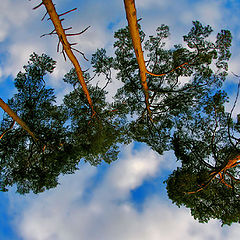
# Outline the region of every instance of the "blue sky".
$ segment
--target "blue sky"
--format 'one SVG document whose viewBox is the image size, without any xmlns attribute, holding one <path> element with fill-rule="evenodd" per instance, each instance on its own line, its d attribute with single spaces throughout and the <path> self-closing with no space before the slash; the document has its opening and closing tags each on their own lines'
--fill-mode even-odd
<svg viewBox="0 0 240 240">
<path fill-rule="evenodd" d="M 234 240 L 240 237 L 240 225 L 234 224 L 230 227 L 221 227 L 219 222 L 213 220 L 206 224 L 200 224 L 191 217 L 188 209 L 176 207 L 168 200 L 163 182 L 171 171 L 178 166 L 173 153 L 167 152 L 161 157 L 143 144 L 133 144 L 122 147 L 119 160 L 110 165 L 104 164 L 96 168 L 82 163 L 80 169 L 76 174 L 60 177 L 61 184 L 56 188 L 39 195 L 30 194 L 25 196 L 16 195 L 14 188 L 7 193 L 0 193 L 0 239 L 7 240 L 73 240 L 77 239 L 90 240 L 176 240 L 180 239 L 191 240 L 209 239 L 214 240 Z M 57 38 L 53 37 L 40 38 L 39 36 L 52 30 L 52 24 L 48 21 L 40 22 L 44 12 L 43 7 L 35 11 L 31 9 L 41 1 L 1 0 L 0 20 L 0 96 L 5 100 L 14 94 L 13 79 L 26 63 L 30 54 L 35 51 L 39 54 L 44 52 L 54 58 L 57 62 L 57 69 L 48 79 L 48 85 L 56 89 L 59 104 L 64 95 L 71 89 L 62 82 L 63 75 L 71 68 L 70 62 L 64 62 L 63 58 L 56 51 Z M 205 24 L 210 24 L 216 33 L 222 29 L 231 29 L 233 36 L 232 58 L 230 62 L 229 72 L 239 73 L 240 41 L 240 0 L 183 0 L 179 1 L 169 0 L 136 0 L 138 18 L 143 18 L 141 22 L 144 32 L 148 35 L 154 34 L 155 29 L 163 23 L 169 25 L 171 34 L 169 46 L 181 42 L 182 36 L 190 30 L 193 20 L 199 20 Z M 85 34 L 74 38 L 79 43 L 78 47 L 89 59 L 97 48 L 106 48 L 109 54 L 113 53 L 113 32 L 126 25 L 123 1 L 101 0 L 55 0 L 57 11 L 62 12 L 77 7 L 77 11 L 67 16 L 64 27 L 73 26 L 73 30 L 80 31 L 90 25 L 91 27 Z M 236 85 L 238 80 L 230 75 L 225 85 L 230 95 L 230 101 L 226 108 L 230 110 L 236 94 Z M 120 83 L 114 80 L 112 85 L 108 87 L 110 100 Z M 85 70 L 89 65 L 79 56 L 80 63 Z M 239 112 L 240 106 L 237 105 L 234 116 Z"/>
</svg>

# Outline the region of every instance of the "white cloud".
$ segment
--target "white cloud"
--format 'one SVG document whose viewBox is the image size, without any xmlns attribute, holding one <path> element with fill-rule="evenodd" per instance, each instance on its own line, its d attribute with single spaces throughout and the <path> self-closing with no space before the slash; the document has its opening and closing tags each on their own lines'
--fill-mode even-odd
<svg viewBox="0 0 240 240">
<path fill-rule="evenodd" d="M 0 42 L 4 41 L 12 31 L 16 30 L 16 28 L 21 27 L 28 21 L 28 11 L 27 2 L 20 3 L 19 1 L 15 0 L 8 0 L 10 1 L 3 0 L 2 2 L 1 0 L 0 17 L 0 26 L 1 24 L 0 33 Z"/>
<path fill-rule="evenodd" d="M 172 4 L 173 4 L 173 2 L 168 0 L 169 1 L 164 0 L 160 1 L 154 0 L 138 0 L 136 6 L 137 7 L 149 9 L 147 8 L 153 8 L 151 7 L 156 6 L 160 8 L 164 8 Z"/>
<path fill-rule="evenodd" d="M 200 224 L 191 217 L 189 211 L 183 208 L 178 208 L 167 201 L 162 200 L 162 196 L 156 194 L 145 200 L 142 210 L 138 211 L 129 199 L 130 191 L 137 188 L 147 179 L 153 177 L 164 169 L 172 167 L 169 163 L 171 161 L 170 154 L 162 156 L 158 156 L 152 151 L 145 147 L 138 151 L 134 150 L 132 146 L 128 146 L 122 158 L 110 166 L 103 177 L 97 177 L 99 170 L 86 165 L 82 166 L 81 170 L 74 175 L 64 177 L 61 184 L 58 188 L 28 200 L 18 199 L 12 199 L 12 206 L 18 206 L 12 209 L 18 217 L 15 220 L 15 224 L 21 237 L 25 240 L 73 240 L 78 239 L 85 240 L 120 240 L 124 239 L 129 240 L 199 240 L 203 239 L 220 240 L 233 240 L 239 237 L 239 226 L 235 225 L 229 233 L 227 228 L 221 228 L 217 221 L 211 221 L 207 224 Z M 19 208 L 22 202 L 26 203 L 24 208 Z"/>
<path fill-rule="evenodd" d="M 199 20 L 203 21 L 205 24 L 209 24 L 210 25 L 214 28 L 216 28 L 221 21 L 223 16 L 223 9 L 221 5 L 223 3 L 220 1 L 202 1 L 200 2 L 194 6 L 196 8 L 194 9 L 196 14 L 197 15 L 194 15 L 199 17 Z"/>
</svg>

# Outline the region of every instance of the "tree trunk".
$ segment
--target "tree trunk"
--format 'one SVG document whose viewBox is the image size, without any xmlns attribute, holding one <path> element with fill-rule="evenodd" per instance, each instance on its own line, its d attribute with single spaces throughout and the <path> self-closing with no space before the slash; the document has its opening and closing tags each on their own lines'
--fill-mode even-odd
<svg viewBox="0 0 240 240">
<path fill-rule="evenodd" d="M 145 102 L 148 113 L 151 119 L 151 113 L 149 101 L 149 91 L 146 78 L 147 71 L 143 55 L 140 36 L 137 21 L 136 11 L 135 2 L 134 0 L 124 0 L 126 15 L 130 32 L 131 37 L 134 49 L 138 64 L 140 72 L 141 84 L 144 92 L 145 98 Z"/>
</svg>

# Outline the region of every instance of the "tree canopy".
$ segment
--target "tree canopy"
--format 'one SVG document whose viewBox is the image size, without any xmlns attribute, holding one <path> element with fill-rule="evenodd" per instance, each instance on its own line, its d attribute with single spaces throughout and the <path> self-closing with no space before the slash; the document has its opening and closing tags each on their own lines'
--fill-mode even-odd
<svg viewBox="0 0 240 240">
<path fill-rule="evenodd" d="M 240 126 L 232 120 L 232 112 L 225 112 L 224 105 L 228 100 L 227 94 L 221 89 L 227 75 L 232 36 L 229 30 L 223 30 L 215 36 L 211 27 L 202 25 L 199 21 L 194 21 L 190 32 L 183 36 L 183 43 L 167 49 L 166 43 L 170 34 L 168 26 L 162 25 L 156 29 L 156 34 L 147 38 L 137 20 L 134 1 L 124 1 L 128 23 L 127 27 L 118 30 L 115 34 L 115 54 L 108 57 L 106 49 L 98 49 L 91 58 L 92 72 L 83 72 L 73 53 L 73 44 L 69 43 L 67 36 L 75 34 L 66 33 L 70 28 L 64 28 L 51 0 L 44 0 L 37 7 L 44 5 L 54 25 L 54 30 L 48 35 L 57 34 L 62 47 L 62 53 L 67 55 L 75 67 L 64 75 L 63 81 L 72 86 L 72 91 L 65 95 L 62 104 L 56 105 L 54 90 L 46 86 L 45 75 L 54 71 L 56 62 L 44 53 L 40 56 L 34 53 L 30 56 L 28 64 L 24 66 L 24 72 L 19 72 L 14 82 L 17 92 L 7 103 L 9 109 L 2 119 L 0 131 L 0 191 L 6 191 L 15 184 L 19 193 L 23 194 L 31 191 L 38 193 L 57 186 L 59 175 L 71 173 L 78 169 L 79 162 L 83 160 L 95 166 L 104 161 L 110 163 L 118 159 L 120 145 L 136 141 L 145 143 L 160 155 L 169 150 L 174 150 L 176 156 L 182 165 L 171 174 L 166 182 L 169 198 L 179 206 L 183 205 L 191 209 L 192 215 L 202 223 L 214 218 L 219 219 L 224 225 L 239 221 L 239 196 L 240 186 L 239 165 L 240 161 L 239 136 Z M 106 87 L 113 81 L 121 81 L 122 85 L 118 90 L 111 103 L 106 100 Z M 107 84 L 102 89 L 91 82 L 94 76 L 103 75 Z M 112 78 L 112 70 L 117 72 L 116 79 Z M 1 107 L 5 104 L 0 101 Z M 19 125 L 15 124 L 16 118 Z"/>
<path fill-rule="evenodd" d="M 31 190 L 36 193 L 56 186 L 58 175 L 65 172 L 72 172 L 75 167 L 75 163 L 71 163 L 70 151 L 68 150 L 68 146 L 63 144 L 66 138 L 66 131 L 64 124 L 66 120 L 66 116 L 60 107 L 54 105 L 55 96 L 52 89 L 46 88 L 44 78 L 47 72 L 51 73 L 55 67 L 56 62 L 44 54 L 41 57 L 34 53 L 29 60 L 28 65 L 24 66 L 24 72 L 19 72 L 14 82 L 18 92 L 8 101 L 8 105 L 21 117 L 34 132 L 37 137 L 37 140 L 33 138 L 19 126 L 15 125 L 1 140 L 0 145 L 1 190 L 6 191 L 8 186 L 17 185 L 17 191 L 20 193 L 26 193 Z M 1 127 L 2 133 L 13 122 L 8 115 L 4 115 Z"/>
<path fill-rule="evenodd" d="M 231 118 L 231 114 L 224 112 L 224 107 L 223 105 L 226 100 L 226 95 L 221 92 L 217 92 L 203 104 L 199 110 L 192 109 L 196 115 L 192 118 L 184 118 L 179 122 L 178 127 L 172 139 L 172 145 L 176 156 L 182 165 L 170 175 L 166 182 L 167 186 L 168 195 L 171 200 L 179 206 L 185 206 L 191 209 L 192 215 L 201 222 L 206 222 L 211 219 L 219 219 L 224 224 L 230 225 L 233 222 L 240 222 L 239 202 L 240 173 L 239 175 L 240 154 L 239 141 L 237 137 L 240 131 L 238 124 L 233 122 Z"/>
</svg>

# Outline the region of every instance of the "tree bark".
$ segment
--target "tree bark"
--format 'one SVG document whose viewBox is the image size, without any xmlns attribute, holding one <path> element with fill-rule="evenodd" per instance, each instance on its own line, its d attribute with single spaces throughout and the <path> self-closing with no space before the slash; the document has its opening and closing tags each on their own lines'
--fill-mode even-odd
<svg viewBox="0 0 240 240">
<path fill-rule="evenodd" d="M 146 108 L 151 119 L 151 113 L 149 101 L 149 91 L 147 81 L 147 71 L 143 55 L 140 36 L 137 21 L 136 11 L 135 2 L 134 0 L 124 0 L 126 15 L 126 16 L 128 23 L 130 33 L 134 49 L 138 64 L 140 72 L 140 74 L 141 84 L 144 92 Z"/>
<path fill-rule="evenodd" d="M 84 79 L 82 70 L 78 61 L 71 48 L 71 46 L 67 39 L 67 37 L 65 31 L 62 26 L 61 21 L 52 2 L 52 0 L 41 0 L 44 5 L 55 28 L 57 34 L 59 38 L 59 40 L 62 44 L 63 48 L 72 64 L 74 65 L 78 78 L 86 97 L 93 114 L 94 116 L 95 112 L 93 106 L 92 100 L 88 91 L 86 83 Z"/>
</svg>

